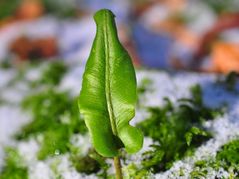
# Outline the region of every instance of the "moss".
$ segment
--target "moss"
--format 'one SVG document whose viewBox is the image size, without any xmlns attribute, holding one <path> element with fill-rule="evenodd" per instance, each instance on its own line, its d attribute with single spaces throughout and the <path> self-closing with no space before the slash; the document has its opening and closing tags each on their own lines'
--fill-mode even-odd
<svg viewBox="0 0 239 179">
<path fill-rule="evenodd" d="M 151 173 L 150 170 L 141 169 L 136 165 L 133 163 L 129 165 L 128 166 L 123 168 L 124 176 L 127 179 L 148 179 L 152 177 L 150 177 Z"/>
<path fill-rule="evenodd" d="M 216 155 L 216 157 L 213 157 L 206 160 L 202 160 L 195 162 L 193 171 L 190 174 L 192 179 L 193 178 L 207 177 L 208 171 L 209 169 L 213 169 L 215 171 L 219 171 L 220 168 L 222 168 L 227 172 L 228 172 L 231 178 L 236 178 L 237 174 L 238 176 L 239 166 L 239 159 L 238 155 L 239 151 L 239 140 L 238 139 L 231 141 L 220 148 Z"/>
<path fill-rule="evenodd" d="M 55 154 L 58 155 L 69 151 L 69 145 L 70 137 L 74 134 L 86 134 L 86 127 L 84 121 L 80 117 L 77 104 L 77 98 L 72 98 L 68 92 L 57 92 L 52 89 L 50 89 L 39 93 L 25 98 L 21 105 L 23 109 L 30 112 L 33 116 L 33 120 L 22 128 L 21 132 L 16 135 L 17 140 L 24 140 L 32 136 L 36 136 L 40 134 L 44 137 L 43 138 L 40 150 L 38 154 L 39 159 L 44 159 Z"/>
<path fill-rule="evenodd" d="M 105 158 L 101 156 L 92 149 L 91 149 L 87 152 L 89 153 L 85 156 L 82 156 L 76 153 L 77 154 L 72 154 L 71 159 L 72 162 L 74 167 L 75 167 L 78 172 L 87 174 L 98 173 L 98 176 L 101 178 L 107 178 L 107 170 L 109 169 L 109 165 L 106 163 L 106 159 Z"/>
<path fill-rule="evenodd" d="M 233 71 L 224 76 L 219 77 L 218 81 L 217 79 L 217 84 L 222 86 L 228 91 L 232 92 L 237 93 L 236 88 L 237 81 L 238 77 L 238 73 Z"/>
<path fill-rule="evenodd" d="M 8 69 L 12 68 L 12 65 L 9 59 L 5 59 L 7 60 L 2 60 L 4 61 L 0 62 L 0 68 L 7 70 Z"/>
<path fill-rule="evenodd" d="M 48 89 L 50 90 L 43 91 L 31 96 L 25 98 L 22 103 L 22 107 L 25 111 L 29 111 L 33 116 L 33 121 L 23 127 L 21 132 L 17 136 L 18 139 L 25 139 L 32 135 L 49 130 L 54 130 L 62 124 L 69 126 L 72 132 L 77 133 L 86 133 L 86 128 L 84 122 L 80 117 L 77 105 L 77 98 L 72 98 L 68 92 L 57 92 L 52 89 Z"/>
<path fill-rule="evenodd" d="M 203 122 L 214 118 L 216 113 L 220 115 L 220 110 L 211 109 L 204 106 L 202 99 L 202 92 L 200 86 L 196 85 L 191 88 L 191 99 L 179 99 L 176 106 L 173 106 L 172 102 L 168 99 L 165 99 L 165 105 L 161 107 L 157 107 L 149 108 L 150 117 L 137 125 L 143 131 L 145 136 L 148 136 L 160 144 L 151 146 L 152 149 L 144 153 L 143 157 L 144 159 L 142 162 L 143 167 L 147 169 L 153 169 L 153 172 L 157 172 L 169 169 L 174 161 L 178 160 L 187 155 L 191 155 L 196 147 L 200 146 L 204 142 L 208 140 L 211 136 L 211 134 L 203 128 Z"/>
<path fill-rule="evenodd" d="M 53 130 L 46 130 L 48 131 L 44 132 L 44 136 L 41 147 L 38 153 L 38 159 L 42 160 L 49 156 L 58 155 L 65 153 L 69 150 L 69 145 L 70 145 L 69 141 L 70 135 L 69 127 L 66 125 L 59 125 L 54 127 L 56 128 Z"/>
<path fill-rule="evenodd" d="M 67 65 L 63 62 L 61 61 L 53 61 L 53 62 L 45 64 L 46 66 L 47 64 L 46 68 L 44 68 L 40 78 L 39 79 L 35 81 L 30 83 L 31 87 L 37 87 L 45 85 L 52 86 L 56 86 L 60 83 L 63 76 L 64 76 L 68 69 Z"/>
<path fill-rule="evenodd" d="M 23 165 L 23 162 L 21 157 L 16 149 L 12 148 L 8 148 L 7 147 L 6 152 L 5 164 L 1 173 L 0 174 L 0 178 L 3 179 L 28 179 L 28 172 L 27 168 Z"/>
<path fill-rule="evenodd" d="M 100 166 L 99 163 L 87 155 L 88 156 L 82 157 L 76 157 L 72 160 L 73 162 L 73 164 L 78 172 L 88 174 L 96 173 L 100 170 Z"/>
<path fill-rule="evenodd" d="M 148 79 L 149 78 L 144 78 L 144 80 L 143 78 L 137 88 L 137 91 L 139 95 L 144 93 L 149 90 L 151 85 L 152 85 L 152 80 Z"/>
<path fill-rule="evenodd" d="M 227 89 L 231 91 L 234 91 L 235 90 L 235 86 L 237 82 L 238 77 L 238 73 L 234 72 L 230 72 L 226 77 L 225 80 L 225 84 Z"/>
<path fill-rule="evenodd" d="M 231 166 L 232 166 L 238 169 L 239 172 L 239 139 L 238 139 L 230 142 L 221 147 L 221 149 L 217 152 L 216 159 L 218 161 L 224 161 L 225 163 L 224 168 L 227 169 Z"/>
</svg>

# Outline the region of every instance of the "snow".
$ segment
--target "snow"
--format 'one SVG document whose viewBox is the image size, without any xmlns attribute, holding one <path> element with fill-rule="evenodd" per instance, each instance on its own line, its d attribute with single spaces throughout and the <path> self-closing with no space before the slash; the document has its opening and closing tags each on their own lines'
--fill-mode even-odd
<svg viewBox="0 0 239 179">
<path fill-rule="evenodd" d="M 25 163 L 29 166 L 31 166 L 32 163 L 37 161 L 37 157 L 36 156 L 38 155 L 36 155 L 39 149 L 39 145 L 37 141 L 36 140 L 32 138 L 33 139 L 31 139 L 27 141 L 19 142 L 17 146 L 18 151 L 20 156 L 24 156 L 24 163 Z"/>
<path fill-rule="evenodd" d="M 234 124 L 230 122 L 230 118 L 227 114 L 219 118 L 209 122 L 206 126 L 211 129 L 211 130 L 214 134 L 214 138 L 211 139 L 203 145 L 198 148 L 197 149 L 192 157 L 188 157 L 180 161 L 175 162 L 171 169 L 167 171 L 162 173 L 156 174 L 156 179 L 163 179 L 174 178 L 176 175 L 177 177 L 182 170 L 184 174 L 183 178 L 190 178 L 190 173 L 191 173 L 193 169 L 193 165 L 196 161 L 203 160 L 207 160 L 212 157 L 215 157 L 217 152 L 221 146 L 230 141 L 239 137 L 239 132 L 238 128 L 239 126 Z M 209 168 L 210 172 L 207 175 L 208 178 L 215 178 L 220 172 L 220 174 L 224 173 L 224 176 L 228 175 L 220 169 L 218 173 L 215 171 L 211 171 Z"/>
<path fill-rule="evenodd" d="M 17 132 L 22 125 L 27 123 L 30 119 L 30 116 L 22 112 L 19 108 L 12 106 L 1 106 L 0 109 L 0 146 L 2 146 L 8 144 L 9 144 L 10 140 L 9 140 L 13 134 Z"/>
<path fill-rule="evenodd" d="M 42 161 L 38 161 L 38 162 L 31 165 L 30 164 L 29 177 L 31 179 L 49 179 L 54 178 L 54 175 L 47 163 L 46 163 Z"/>
<path fill-rule="evenodd" d="M 141 159 L 143 153 L 151 149 L 150 146 L 150 145 L 155 144 L 156 144 L 152 139 L 148 137 L 144 137 L 144 141 L 142 149 L 137 153 L 133 155 L 128 156 L 129 160 L 127 162 L 128 164 L 132 162 L 133 160 L 134 164 L 140 165 L 140 163 L 142 159 L 142 157 Z"/>
<path fill-rule="evenodd" d="M 28 115 L 23 113 L 19 108 L 12 106 L 0 106 L 0 172 L 3 165 L 4 159 L 4 147 L 7 146 L 12 145 L 16 142 L 14 141 L 13 141 L 11 137 L 17 132 L 22 125 L 27 123 L 28 121 L 29 123 L 30 118 Z"/>
<path fill-rule="evenodd" d="M 12 79 L 15 75 L 16 72 L 13 70 L 0 70 L 0 89 L 5 86 L 6 86 L 9 81 L 12 80 Z"/>
<path fill-rule="evenodd" d="M 74 144 L 75 147 L 79 147 L 81 155 L 83 155 L 83 156 L 87 154 L 88 151 L 91 147 L 90 138 L 88 134 L 87 134 L 83 136 L 81 135 L 73 135 L 71 138 L 71 143 Z"/>
<path fill-rule="evenodd" d="M 79 93 L 81 88 L 81 84 L 82 80 L 81 80 L 83 75 L 84 67 L 80 67 L 82 66 L 78 67 L 74 67 L 71 71 L 70 69 L 69 71 L 63 78 L 59 87 L 59 89 L 63 91 L 68 90 L 70 90 L 71 94 L 75 96 L 77 96 Z"/>
<path fill-rule="evenodd" d="M 204 125 L 214 133 L 214 137 L 201 146 L 197 148 L 193 156 L 181 160 L 174 163 L 173 167 L 165 172 L 159 173 L 154 176 L 156 178 L 190 178 L 190 173 L 193 169 L 193 165 L 196 161 L 213 157 L 221 146 L 231 140 L 239 137 L 239 103 L 237 99 L 238 94 L 233 92 L 228 92 L 223 86 L 216 83 L 218 76 L 210 74 L 186 73 L 188 72 L 169 73 L 162 71 L 137 70 L 137 80 L 139 85 L 143 79 L 150 79 L 152 82 L 150 89 L 141 96 L 142 104 L 137 108 L 135 117 L 131 122 L 133 125 L 147 118 L 148 114 L 144 107 L 153 106 L 159 106 L 164 104 L 163 98 L 167 97 L 174 102 L 180 98 L 190 96 L 189 88 L 195 84 L 200 84 L 202 88 L 204 101 L 207 106 L 216 107 L 223 106 L 226 102 L 228 105 L 228 111 L 223 115 L 212 121 L 206 122 Z M 6 71 L 0 70 L 0 73 L 6 77 L 6 81 L 0 83 L 2 91 L 0 96 L 4 96 L 7 101 L 12 100 L 12 104 L 2 104 L 0 107 L 0 169 L 3 165 L 4 152 L 3 147 L 9 145 L 16 146 L 18 150 L 29 170 L 29 179 L 47 179 L 55 178 L 59 175 L 65 179 L 96 178 L 96 175 L 84 175 L 77 172 L 72 165 L 69 159 L 69 154 L 59 155 L 50 158 L 45 161 L 38 161 L 36 155 L 39 149 L 38 139 L 31 138 L 27 141 L 22 142 L 17 142 L 12 139 L 12 135 L 18 131 L 23 125 L 30 121 L 31 116 L 20 109 L 19 103 L 23 97 L 31 91 L 25 81 L 18 81 L 12 86 L 5 87 L 10 79 L 12 79 L 13 71 Z M 68 73 L 64 76 L 60 85 L 56 90 L 69 90 L 73 96 L 78 95 L 81 87 L 81 80 L 84 69 L 83 63 L 79 66 L 72 66 Z M 71 138 L 71 143 L 80 148 L 82 155 L 86 155 L 87 151 L 91 147 L 89 136 L 73 135 Z M 153 142 L 152 138 L 145 137 L 144 144 L 142 150 L 135 155 L 127 156 L 126 164 L 133 162 L 138 165 L 141 160 L 141 154 L 149 149 L 149 147 Z M 41 72 L 41 70 L 35 69 L 29 69 L 24 77 L 30 81 L 36 80 Z M 222 169 L 217 172 L 209 168 L 207 178 L 212 178 L 216 176 L 222 176 L 227 177 L 229 174 Z M 179 177 L 181 172 L 184 172 L 183 176 Z M 109 170 L 113 173 L 113 167 Z"/>
</svg>

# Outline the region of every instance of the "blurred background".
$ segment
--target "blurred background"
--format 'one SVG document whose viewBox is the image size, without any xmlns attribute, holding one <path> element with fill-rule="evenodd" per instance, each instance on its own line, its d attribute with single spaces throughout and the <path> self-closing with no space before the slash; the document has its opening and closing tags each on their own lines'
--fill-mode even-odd
<svg viewBox="0 0 239 179">
<path fill-rule="evenodd" d="M 103 8 L 110 9 L 115 15 L 120 40 L 129 53 L 136 68 L 138 99 L 134 124 L 150 119 L 145 126 L 146 136 L 151 133 L 157 137 L 157 143 L 153 143 L 153 138 L 147 137 L 145 145 L 162 144 L 162 149 L 155 147 L 156 154 L 145 148 L 152 157 L 144 164 L 148 168 L 160 161 L 160 168 L 167 168 L 174 160 L 192 153 L 197 147 L 202 145 L 201 141 L 214 137 L 195 156 L 194 162 L 188 161 L 191 165 L 178 166 L 180 177 L 184 175 L 181 166 L 187 171 L 199 158 L 202 162 L 209 154 L 214 158 L 219 147 L 234 136 L 238 137 L 239 105 L 238 99 L 239 88 L 239 0 L 0 0 L 0 179 L 27 178 L 60 178 L 68 174 L 68 178 L 83 178 L 77 177 L 79 173 L 94 174 L 102 169 L 106 176 L 108 168 L 100 157 L 93 156 L 86 127 L 82 117 L 79 112 L 77 103 L 85 64 L 89 55 L 96 29 L 93 16 L 96 11 Z M 228 150 L 230 160 L 237 156 L 234 151 L 239 147 L 234 147 L 233 151 Z M 145 160 L 142 153 L 128 161 Z M 226 178 L 234 171 L 228 163 L 223 164 L 229 172 Z M 204 117 L 206 129 L 210 129 L 215 136 L 209 134 L 204 135 Z M 214 117 L 220 120 L 210 121 L 203 115 Z M 132 165 L 130 171 L 136 171 L 137 167 Z M 199 138 L 195 138 L 198 142 L 194 144 L 194 137 L 199 134 Z M 201 162 L 199 166 L 210 166 Z M 203 167 L 200 177 L 206 171 Z M 127 155 L 123 162 L 128 163 Z M 224 116 L 224 107 L 228 109 Z M 213 168 L 209 168 L 211 172 L 215 173 Z M 234 160 L 238 164 L 238 157 Z M 221 168 L 218 173 L 222 175 Z M 53 172 L 55 177 L 50 177 Z M 211 163 L 217 167 L 217 163 Z M 11 150 L 7 149 L 11 145 Z"/>
<path fill-rule="evenodd" d="M 70 63 L 79 63 L 83 64 L 86 62 L 95 33 L 95 25 L 92 17 L 95 11 L 102 8 L 107 8 L 113 11 L 116 16 L 116 18 L 120 39 L 129 52 L 136 66 L 140 67 L 164 69 L 171 70 L 186 70 L 204 72 L 227 73 L 231 71 L 239 72 L 239 0 L 130 0 L 100 0 L 96 1 L 90 0 L 7 0 L 0 0 L 0 63 L 3 65 L 10 65 L 16 66 L 31 62 L 40 62 L 54 60 L 61 60 Z"/>
</svg>

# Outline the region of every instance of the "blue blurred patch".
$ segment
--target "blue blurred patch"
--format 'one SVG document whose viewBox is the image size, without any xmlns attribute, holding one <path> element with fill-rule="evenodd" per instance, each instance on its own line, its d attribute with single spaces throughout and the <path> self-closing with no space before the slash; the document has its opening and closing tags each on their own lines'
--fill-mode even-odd
<svg viewBox="0 0 239 179">
<path fill-rule="evenodd" d="M 133 25 L 132 33 L 134 41 L 136 45 L 136 49 L 143 65 L 154 68 L 169 68 L 169 63 L 171 54 L 170 52 L 172 49 L 173 42 L 173 38 L 168 35 L 170 34 L 164 33 L 157 33 L 153 32 L 146 28 L 141 24 L 137 23 Z"/>
</svg>

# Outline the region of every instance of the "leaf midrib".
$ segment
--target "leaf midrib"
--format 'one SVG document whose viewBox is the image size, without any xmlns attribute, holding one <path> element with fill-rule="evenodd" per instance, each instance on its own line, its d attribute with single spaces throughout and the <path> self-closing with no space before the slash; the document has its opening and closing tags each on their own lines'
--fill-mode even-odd
<svg viewBox="0 0 239 179">
<path fill-rule="evenodd" d="M 107 35 L 108 29 L 108 24 L 109 19 L 106 12 L 105 14 L 104 12 L 104 20 L 106 25 L 104 27 L 104 35 L 105 53 L 105 64 L 106 62 L 105 69 L 105 89 L 107 105 L 107 108 L 109 115 L 111 126 L 111 127 L 113 134 L 117 136 L 117 130 L 116 125 L 115 118 L 112 101 L 111 90 L 110 72 L 110 65 L 109 52 L 109 48 L 108 33 Z"/>
</svg>

